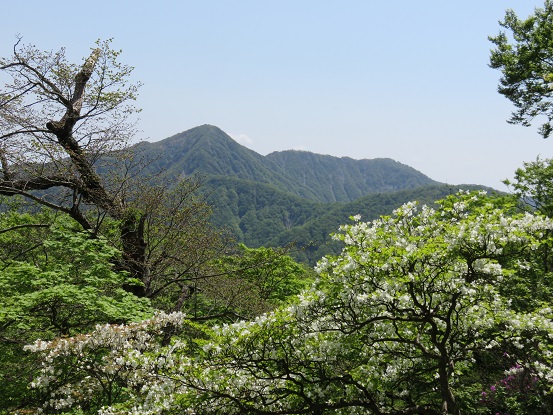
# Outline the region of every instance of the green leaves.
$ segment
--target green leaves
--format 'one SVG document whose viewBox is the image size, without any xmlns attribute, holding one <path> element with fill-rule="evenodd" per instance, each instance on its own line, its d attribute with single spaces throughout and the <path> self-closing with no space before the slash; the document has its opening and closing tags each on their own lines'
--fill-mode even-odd
<svg viewBox="0 0 553 415">
<path fill-rule="evenodd" d="M 536 116 L 545 116 L 547 121 L 541 125 L 539 132 L 545 139 L 552 133 L 553 108 L 550 75 L 553 71 L 553 42 L 551 38 L 551 31 L 553 27 L 553 2 L 546 0 L 543 9 L 537 8 L 535 14 L 523 20 L 519 19 L 512 10 L 507 10 L 504 21 L 499 24 L 510 32 L 511 38 L 504 32 L 500 32 L 497 36 L 488 38 L 497 46 L 491 53 L 490 60 L 490 67 L 501 70 L 502 74 L 498 91 L 511 101 L 517 109 L 512 115 L 509 122 L 526 126 L 530 126 Z"/>
<path fill-rule="evenodd" d="M 367 223 L 357 221 L 344 227 L 337 237 L 347 245 L 339 256 L 323 258 L 317 268 L 321 278 L 291 305 L 247 323 L 243 322 L 221 328 L 216 339 L 205 347 L 207 354 L 198 364 L 203 370 L 193 378 L 184 371 L 181 375 L 188 388 L 181 391 L 189 404 L 197 399 L 195 408 L 205 413 L 216 413 L 223 408 L 228 413 L 267 411 L 298 413 L 318 410 L 337 411 L 340 407 L 352 411 L 363 408 L 371 413 L 443 413 L 459 414 L 462 408 L 482 408 L 481 394 L 474 389 L 475 378 L 483 384 L 492 384 L 507 368 L 496 362 L 480 372 L 477 359 L 494 360 L 507 350 L 529 369 L 540 365 L 545 392 L 552 365 L 549 352 L 553 333 L 549 309 L 538 302 L 527 302 L 525 308 L 513 307 L 506 294 L 514 294 L 519 283 L 528 288 L 545 274 L 540 267 L 538 247 L 547 242 L 545 231 L 553 228 L 553 222 L 542 217 L 527 214 L 507 215 L 512 206 L 508 200 L 488 198 L 484 193 L 463 193 L 441 200 L 438 209 L 420 208 L 414 203 L 406 204 L 389 216 Z"/>
<path fill-rule="evenodd" d="M 340 255 L 323 259 L 317 266 L 318 279 L 289 303 L 248 321 L 225 324 L 203 332 L 185 322 L 183 314 L 158 314 L 142 323 L 97 326 L 93 333 L 38 343 L 26 348 L 42 357 L 42 367 L 32 386 L 49 397 L 42 402 L 43 409 L 103 408 L 103 414 L 123 414 L 133 410 L 150 414 L 162 412 L 216 414 L 273 413 L 403 413 L 452 414 L 526 410 L 539 413 L 550 398 L 553 378 L 553 313 L 548 301 L 514 301 L 509 297 L 522 292 L 531 293 L 549 283 L 550 276 L 542 269 L 541 248 L 549 243 L 553 222 L 543 216 L 526 213 L 513 214 L 511 200 L 491 198 L 481 192 L 463 192 L 439 202 L 435 209 L 408 202 L 389 216 L 365 223 L 356 218 L 336 236 L 346 245 Z M 223 258 L 215 267 L 256 289 L 267 300 L 278 300 L 294 287 L 296 266 L 286 257 L 266 248 L 251 249 L 241 246 L 242 256 Z M 510 371 L 532 375 L 532 389 L 511 391 L 506 400 L 484 400 L 482 392 L 498 389 Z M 193 334 L 177 339 L 170 336 L 185 329 Z M 74 246 L 73 237 L 62 240 L 65 245 Z"/>
<path fill-rule="evenodd" d="M 152 313 L 147 300 L 135 298 L 121 288 L 127 281 L 127 275 L 113 271 L 112 261 L 119 255 L 118 251 L 108 245 L 106 241 L 99 237 L 94 237 L 87 232 L 79 232 L 67 227 L 63 220 L 58 220 L 50 229 L 49 235 L 41 244 L 40 253 L 33 256 L 33 262 L 5 259 L 0 262 L 0 288 L 3 292 L 0 302 L 1 306 L 0 326 L 11 328 L 3 336 L 19 336 L 21 330 L 35 332 L 34 336 L 70 335 L 88 329 L 98 322 L 117 322 L 144 319 Z M 14 333 L 10 332 L 14 326 L 18 328 Z"/>
<path fill-rule="evenodd" d="M 223 317 L 223 321 L 234 321 L 240 317 L 246 319 L 253 318 L 276 307 L 287 303 L 312 281 L 312 276 L 303 266 L 295 262 L 284 249 L 266 248 L 249 248 L 244 245 L 240 244 L 236 252 L 212 261 L 213 275 L 209 278 L 197 281 L 194 286 L 194 300 L 189 302 L 186 308 L 190 314 L 200 318 L 207 318 L 211 316 Z"/>
<path fill-rule="evenodd" d="M 516 169 L 514 180 L 505 180 L 504 183 L 512 188 L 516 197 L 529 205 L 531 209 L 535 209 L 549 217 L 553 217 L 553 159 L 541 159 L 538 157 L 534 162 L 525 162 L 522 168 Z"/>
<path fill-rule="evenodd" d="M 136 297 L 121 288 L 129 279 L 126 274 L 114 270 L 113 263 L 120 255 L 119 251 L 109 246 L 106 240 L 78 230 L 76 224 L 65 216 L 44 212 L 33 214 L 10 211 L 0 214 L 0 317 L 0 399 L 0 412 L 37 398 L 28 388 L 29 379 L 36 375 L 37 365 L 36 357 L 23 352 L 23 346 L 38 339 L 51 340 L 61 336 L 65 337 L 87 332 L 100 323 L 119 323 L 142 320 L 151 316 L 153 311 L 148 300 Z"/>
</svg>

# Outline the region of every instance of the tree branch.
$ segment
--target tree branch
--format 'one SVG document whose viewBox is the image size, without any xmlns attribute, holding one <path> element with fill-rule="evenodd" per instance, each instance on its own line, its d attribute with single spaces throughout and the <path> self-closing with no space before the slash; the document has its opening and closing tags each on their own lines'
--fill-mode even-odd
<svg viewBox="0 0 553 415">
<path fill-rule="evenodd" d="M 30 228 L 46 228 L 51 226 L 52 225 L 44 224 L 26 224 L 22 225 L 18 225 L 14 226 L 0 230 L 0 234 L 8 232 L 19 229 Z"/>
</svg>

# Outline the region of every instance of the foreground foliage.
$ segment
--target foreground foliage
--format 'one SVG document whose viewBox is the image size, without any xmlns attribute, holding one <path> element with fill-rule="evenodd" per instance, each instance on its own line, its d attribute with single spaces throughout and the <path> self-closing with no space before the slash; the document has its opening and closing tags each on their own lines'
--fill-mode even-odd
<svg viewBox="0 0 553 415">
<path fill-rule="evenodd" d="M 46 379 L 45 374 L 39 375 L 41 354 L 30 353 L 24 346 L 40 339 L 40 344 L 50 341 L 58 347 L 63 344 L 64 354 L 54 360 L 58 366 L 55 371 L 47 371 L 49 385 L 60 385 L 86 373 L 98 382 L 99 396 L 86 395 L 94 401 L 85 405 L 89 410 L 110 404 L 127 396 L 123 391 L 118 370 L 110 375 L 96 372 L 112 350 L 117 357 L 139 346 L 128 338 L 117 343 L 113 333 L 136 332 L 145 327 L 146 333 L 155 332 L 148 320 L 139 324 L 123 325 L 148 319 L 154 313 L 153 306 L 178 312 L 186 309 L 192 321 L 235 321 L 241 318 L 251 318 L 284 303 L 287 298 L 298 293 L 306 284 L 306 270 L 287 256 L 285 251 L 269 248 L 250 249 L 242 245 L 233 254 L 218 259 L 212 251 L 210 230 L 202 227 L 206 216 L 198 215 L 194 221 L 188 220 L 199 212 L 194 204 L 185 204 L 186 208 L 167 206 L 158 207 L 159 215 L 151 215 L 145 225 L 148 240 L 157 243 L 147 249 L 157 263 L 158 274 L 152 280 L 160 286 L 152 300 L 135 295 L 124 288 L 141 283 L 116 267 L 122 252 L 110 245 L 107 238 L 85 231 L 69 217 L 46 210 L 22 214 L 23 206 L 16 203 L 0 215 L 0 340 L 0 413 L 51 400 L 51 394 L 28 387 L 30 378 Z M 163 325 L 163 335 L 155 335 L 152 343 L 162 348 L 183 325 L 181 321 L 177 324 Z M 176 233 L 166 231 L 170 226 L 183 230 L 181 219 L 196 230 L 172 240 Z M 178 249 L 185 250 L 192 238 L 197 242 L 196 251 L 180 253 Z M 117 223 L 109 223 L 103 226 L 109 238 L 111 229 L 117 230 Z M 77 344 L 76 358 L 66 353 L 73 344 Z M 190 320 L 186 326 L 201 337 L 201 333 Z M 111 331 L 108 335 L 94 328 L 98 325 Z M 80 366 L 75 362 L 83 358 L 91 364 Z M 165 226 L 159 225 L 165 212 L 172 213 L 165 216 Z M 81 343 L 86 337 L 91 342 L 87 347 Z M 118 350 L 118 345 L 124 344 L 125 350 Z M 182 261 L 190 255 L 189 262 Z M 73 397 L 70 402 L 80 402 Z M 57 404 L 48 408 L 54 410 Z"/>
<path fill-rule="evenodd" d="M 28 380 L 37 372 L 37 358 L 23 351 L 24 346 L 38 339 L 49 340 L 76 335 L 92 330 L 97 323 L 123 323 L 142 320 L 151 316 L 153 312 L 149 300 L 137 297 L 121 288 L 131 281 L 127 273 L 115 271 L 112 261 L 120 255 L 119 251 L 110 246 L 104 238 L 94 237 L 88 232 L 79 231 L 79 226 L 66 216 L 55 216 L 47 212 L 24 214 L 11 211 L 0 213 L 0 290 L 2 294 L 0 298 L 0 410 L 27 404 L 37 398 L 27 390 Z"/>
<path fill-rule="evenodd" d="M 93 334 L 62 341 L 40 342 L 29 348 L 43 357 L 42 375 L 34 380 L 34 389 L 54 398 L 41 404 L 42 411 L 96 411 L 102 405 L 101 413 L 288 414 L 314 413 L 415 414 L 507 413 L 528 414 L 551 414 L 553 313 L 548 302 L 551 294 L 550 275 L 543 270 L 543 246 L 553 222 L 545 217 L 528 213 L 516 214 L 511 206 L 476 192 L 445 199 L 436 210 L 407 203 L 390 216 L 365 224 L 357 218 L 336 237 L 347 245 L 339 256 L 324 258 L 318 266 L 319 279 L 291 304 L 250 321 L 216 327 L 206 340 L 196 333 L 151 343 L 146 333 L 159 327 L 156 319 L 136 326 L 98 326 Z M 105 388 L 91 387 L 85 370 L 52 382 L 49 374 L 67 371 L 66 349 L 71 349 L 71 367 L 86 367 L 88 353 L 80 354 L 94 338 L 112 351 L 97 356 L 94 371 L 117 373 L 118 390 L 125 392 L 107 399 Z M 144 343 L 112 340 L 123 337 L 132 329 Z M 182 324 L 182 315 L 164 317 L 176 328 Z"/>
</svg>

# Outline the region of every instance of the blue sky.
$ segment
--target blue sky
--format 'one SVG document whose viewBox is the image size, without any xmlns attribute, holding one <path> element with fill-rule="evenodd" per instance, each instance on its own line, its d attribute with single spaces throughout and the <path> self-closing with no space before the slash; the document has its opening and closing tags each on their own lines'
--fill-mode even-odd
<svg viewBox="0 0 553 415">
<path fill-rule="evenodd" d="M 26 42 L 46 50 L 64 48 L 78 63 L 98 39 L 114 38 L 113 47 L 123 50 L 122 61 L 135 67 L 134 80 L 143 82 L 138 103 L 142 110 L 137 139 L 156 141 L 202 124 L 215 124 L 244 145 L 263 155 L 278 150 L 297 149 L 358 159 L 388 157 L 418 169 L 435 180 L 452 184 L 475 183 L 506 190 L 501 180 L 512 177 L 515 169 L 539 156 L 551 157 L 552 140 L 542 140 L 535 130 L 505 123 L 513 106 L 495 91 L 500 74 L 487 66 L 491 45 L 486 36 L 496 34 L 507 7 L 526 17 L 544 2 L 535 0 L 396 1 L 262 0 L 101 1 L 89 2 L 28 0 L 2 3 L 0 54 L 9 55 L 17 33 Z"/>
</svg>

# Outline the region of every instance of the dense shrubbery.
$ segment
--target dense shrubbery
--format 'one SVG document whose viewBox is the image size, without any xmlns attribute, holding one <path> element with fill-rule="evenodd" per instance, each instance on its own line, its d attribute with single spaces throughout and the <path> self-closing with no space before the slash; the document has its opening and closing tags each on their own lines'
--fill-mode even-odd
<svg viewBox="0 0 553 415">
<path fill-rule="evenodd" d="M 478 193 L 465 193 L 442 200 L 437 209 L 407 203 L 390 216 L 366 223 L 356 219 L 335 236 L 346 244 L 340 256 L 324 258 L 316 268 L 319 276 L 312 286 L 287 304 L 252 319 L 208 328 L 188 323 L 185 314 L 159 315 L 135 325 L 99 325 L 91 334 L 39 342 L 27 348 L 44 363 L 32 384 L 37 396 L 49 396 L 38 406 L 44 410 L 119 413 L 261 413 L 323 413 L 426 414 L 495 413 L 546 414 L 552 412 L 550 393 L 553 385 L 553 329 L 549 275 L 544 269 L 553 220 L 531 213 L 516 213 L 516 205 Z M 518 302 L 508 297 L 519 291 Z"/>
</svg>

